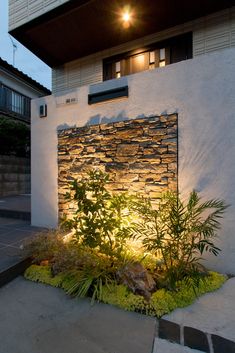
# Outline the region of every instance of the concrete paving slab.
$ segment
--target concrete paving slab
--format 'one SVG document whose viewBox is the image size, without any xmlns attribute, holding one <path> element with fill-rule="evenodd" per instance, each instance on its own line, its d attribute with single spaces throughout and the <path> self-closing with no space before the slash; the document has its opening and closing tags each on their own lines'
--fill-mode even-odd
<svg viewBox="0 0 235 353">
<path fill-rule="evenodd" d="M 172 322 L 178 323 L 180 325 L 191 327 L 195 328 L 207 333 L 211 333 L 225 338 L 232 341 L 235 341 L 235 278 L 231 278 L 218 290 L 214 292 L 206 294 L 199 298 L 195 303 L 188 307 L 181 309 L 177 309 L 169 315 L 165 315 L 163 318 Z"/>
<path fill-rule="evenodd" d="M 188 347 L 182 346 L 178 344 L 172 343 L 168 341 L 162 339 L 156 338 L 155 341 L 154 346 L 153 353 L 204 353 L 201 351 L 195 350 Z"/>
<path fill-rule="evenodd" d="M 9 253 L 5 251 L 5 247 L 4 249 L 0 249 L 0 274 L 9 268 L 15 265 L 22 260 L 22 259 L 19 254 L 9 255 Z"/>
<path fill-rule="evenodd" d="M 26 240 L 30 238 L 39 233 L 42 229 L 35 227 L 31 227 L 29 221 L 23 221 L 16 219 L 0 218 L 0 287 L 6 283 L 14 278 L 23 272 L 20 271 L 25 270 L 21 263 L 23 258 L 22 246 Z"/>
<path fill-rule="evenodd" d="M 28 238 L 29 234 L 28 235 L 28 231 L 22 230 L 14 229 L 9 232 L 1 234 L 0 232 L 0 242 L 5 244 L 8 245 L 16 243 Z M 31 232 L 30 236 L 32 234 Z"/>
<path fill-rule="evenodd" d="M 155 319 L 139 314 L 127 312 L 105 304 L 96 304 L 90 307 L 90 302 L 86 299 L 70 299 L 62 290 L 28 281 L 21 277 L 18 278 L 0 289 L 0 333 L 1 337 L 0 342 L 0 353 L 50 353 L 54 352 L 59 353 L 151 353 L 152 351 L 155 328 Z"/>
</svg>

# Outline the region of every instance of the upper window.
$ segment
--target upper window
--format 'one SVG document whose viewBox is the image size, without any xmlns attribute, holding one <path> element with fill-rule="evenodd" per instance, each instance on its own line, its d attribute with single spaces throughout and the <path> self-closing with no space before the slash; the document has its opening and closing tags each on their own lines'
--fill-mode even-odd
<svg viewBox="0 0 235 353">
<path fill-rule="evenodd" d="M 137 52 L 130 52 L 113 57 L 105 59 L 103 62 L 103 79 L 106 80 L 117 78 L 146 70 L 150 70 L 159 67 L 163 67 L 169 64 L 192 58 L 192 33 L 188 33 L 160 42 L 156 43 L 144 49 Z"/>
</svg>

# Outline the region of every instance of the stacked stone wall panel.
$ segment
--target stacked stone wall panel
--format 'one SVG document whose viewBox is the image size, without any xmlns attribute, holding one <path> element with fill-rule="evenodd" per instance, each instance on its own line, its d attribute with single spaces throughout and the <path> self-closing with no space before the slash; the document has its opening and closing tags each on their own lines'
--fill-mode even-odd
<svg viewBox="0 0 235 353">
<path fill-rule="evenodd" d="M 139 193 L 149 197 L 153 200 L 159 198 L 162 193 L 169 189 L 173 190 L 177 190 L 177 133 L 178 127 L 177 114 L 168 115 L 137 119 L 99 125 L 81 127 L 64 130 L 58 132 L 58 165 L 59 207 L 60 215 L 64 214 L 68 214 L 72 212 L 72 207 L 65 198 L 65 194 L 69 191 L 72 179 L 81 179 L 91 168 L 96 168 L 108 173 L 110 176 L 109 188 L 114 192 L 122 192 Z"/>
</svg>

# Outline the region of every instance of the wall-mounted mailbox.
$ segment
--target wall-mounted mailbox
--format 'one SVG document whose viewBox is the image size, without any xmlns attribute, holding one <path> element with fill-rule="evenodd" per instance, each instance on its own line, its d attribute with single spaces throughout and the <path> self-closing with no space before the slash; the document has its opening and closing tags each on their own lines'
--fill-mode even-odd
<svg viewBox="0 0 235 353">
<path fill-rule="evenodd" d="M 128 90 L 128 86 L 122 86 L 124 87 L 119 87 L 112 89 L 99 92 L 90 94 L 88 96 L 88 103 L 89 105 L 103 102 L 114 99 L 126 97 L 127 98 L 129 94 Z"/>
<path fill-rule="evenodd" d="M 47 117 L 47 105 L 45 104 L 41 105 L 40 104 L 39 110 L 39 114 L 40 118 Z"/>
</svg>

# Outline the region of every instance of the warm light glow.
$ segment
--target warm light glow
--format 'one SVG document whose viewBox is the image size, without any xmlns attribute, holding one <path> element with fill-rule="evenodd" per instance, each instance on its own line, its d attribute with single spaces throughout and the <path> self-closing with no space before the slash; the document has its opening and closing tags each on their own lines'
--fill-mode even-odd
<svg viewBox="0 0 235 353">
<path fill-rule="evenodd" d="M 139 54 L 138 56 L 137 54 L 134 58 L 135 61 L 138 66 L 140 66 L 144 65 L 145 59 L 145 55 L 143 54 Z"/>
<path fill-rule="evenodd" d="M 133 21 L 133 9 L 130 8 L 130 6 L 126 6 L 120 10 L 120 18 L 122 22 L 124 28 L 129 28 Z"/>
<path fill-rule="evenodd" d="M 159 67 L 165 67 L 165 61 L 161 61 L 160 63 L 159 61 Z"/>
<path fill-rule="evenodd" d="M 124 12 L 122 18 L 124 22 L 129 22 L 131 18 L 131 16 L 129 12 L 125 12 L 125 14 Z"/>
<path fill-rule="evenodd" d="M 72 231 L 63 236 L 63 242 L 66 243 L 70 242 L 73 238 L 74 240 L 75 234 L 74 236 L 74 231 Z"/>
</svg>

